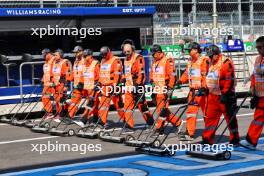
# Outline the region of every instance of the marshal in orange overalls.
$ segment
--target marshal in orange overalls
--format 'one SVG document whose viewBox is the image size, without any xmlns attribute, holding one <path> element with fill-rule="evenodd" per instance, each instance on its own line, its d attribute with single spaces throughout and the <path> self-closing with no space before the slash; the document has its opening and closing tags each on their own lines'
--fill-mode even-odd
<svg viewBox="0 0 264 176">
<path fill-rule="evenodd" d="M 70 63 L 67 59 L 63 59 L 61 55 L 57 52 L 55 52 L 55 59 L 52 70 L 53 81 L 54 87 L 55 85 L 54 92 L 54 97 L 56 104 L 56 109 L 58 113 L 60 113 L 62 109 L 63 102 L 61 101 L 67 98 L 67 89 L 65 86 L 65 85 L 67 82 L 66 77 L 69 75 L 70 71 Z"/>
<path fill-rule="evenodd" d="M 200 107 L 203 113 L 204 113 L 206 95 L 205 94 L 201 96 L 196 96 L 197 92 L 202 88 L 206 89 L 206 75 L 208 71 L 209 66 L 209 62 L 207 57 L 201 57 L 197 52 L 198 56 L 192 57 L 190 61 L 187 63 L 187 67 L 180 79 L 181 84 L 182 83 L 189 83 L 190 92 L 189 93 L 188 100 L 189 104 L 186 113 L 187 118 L 186 119 L 186 127 L 188 135 L 192 137 L 194 136 L 196 129 L 196 125 L 198 112 Z M 189 101 L 194 100 L 191 102 Z"/>
<path fill-rule="evenodd" d="M 67 100 L 66 106 L 63 108 L 67 109 L 69 117 L 72 118 L 73 118 L 75 114 L 82 99 L 83 95 L 82 90 L 83 92 L 83 86 L 84 82 L 83 77 L 84 61 L 83 58 L 76 58 L 75 62 L 74 62 L 72 74 L 69 76 L 68 81 L 73 81 L 73 83 L 74 89 L 70 100 Z"/>
<path fill-rule="evenodd" d="M 99 106 L 99 116 L 101 119 L 102 125 L 105 125 L 107 121 L 108 114 L 111 101 L 111 99 L 117 111 L 120 118 L 124 119 L 124 114 L 123 109 L 124 108 L 119 105 L 122 104 L 122 99 L 121 94 L 116 94 L 112 96 L 110 92 L 111 89 L 116 87 L 120 82 L 122 70 L 122 63 L 118 57 L 114 56 L 113 56 L 111 51 L 108 51 L 107 55 L 106 57 L 102 59 L 101 63 L 99 81 L 102 87 L 102 95 Z"/>
<path fill-rule="evenodd" d="M 246 137 L 247 141 L 254 146 L 257 146 L 257 144 L 262 132 L 264 124 L 264 57 L 260 55 L 256 58 L 256 60 L 254 66 L 254 70 L 253 74 L 251 78 L 251 90 L 253 94 L 258 97 L 258 101 L 254 115 L 254 119 L 251 123 Z"/>
<path fill-rule="evenodd" d="M 168 98 L 166 93 L 168 88 L 169 89 L 173 90 L 176 81 L 176 77 L 174 61 L 173 60 L 166 57 L 164 53 L 159 53 L 159 57 L 155 57 L 155 54 L 154 57 L 154 61 L 151 67 L 150 77 L 150 81 L 154 83 L 155 87 L 157 108 L 157 114 L 159 115 L 158 119 L 156 123 L 156 129 L 160 129 L 164 124 L 166 120 L 173 124 L 173 125 L 178 126 L 181 124 L 181 120 L 175 115 L 172 114 L 168 108 L 169 104 L 169 102 L 165 103 L 167 99 Z M 160 116 L 162 109 L 164 110 L 166 118 Z"/>
<path fill-rule="evenodd" d="M 42 93 L 42 103 L 44 108 L 47 113 L 51 114 L 52 112 L 52 105 L 51 98 L 54 91 L 52 80 L 52 70 L 54 59 L 52 54 L 50 53 L 48 53 L 45 57 L 45 62 L 43 66 L 43 77 L 42 79 L 44 87 Z"/>
<path fill-rule="evenodd" d="M 231 115 L 226 112 L 228 111 L 225 104 L 221 103 L 221 95 L 225 95 L 229 92 L 235 92 L 235 86 L 236 82 L 234 72 L 234 66 L 230 58 L 227 58 L 221 54 L 219 54 L 216 60 L 213 60 L 208 72 L 206 79 L 207 88 L 209 89 L 209 93 L 205 109 L 205 128 L 203 132 L 203 139 L 204 143 L 214 144 L 213 140 L 221 115 L 223 114 L 229 129 L 230 133 L 230 140 L 229 138 L 230 143 L 237 144 L 239 141 L 239 136 L 237 120 L 234 113 L 232 116 L 234 116 L 230 124 Z"/>
<path fill-rule="evenodd" d="M 94 86 L 98 86 L 97 82 L 99 81 L 100 65 L 99 61 L 92 59 L 94 58 L 90 55 L 85 58 L 84 65 L 83 75 L 84 79 L 84 84 L 83 95 L 86 96 L 87 102 L 86 104 L 84 114 L 83 112 L 82 117 L 84 117 L 88 120 L 89 119 L 91 114 L 93 114 L 94 118 L 93 121 L 96 122 L 98 117 L 98 113 L 99 99 L 100 92 L 96 90 L 95 91 L 96 87 Z"/>
<path fill-rule="evenodd" d="M 128 56 L 124 63 L 125 71 L 124 78 L 126 83 L 125 84 L 126 89 L 124 107 L 125 115 L 125 119 L 130 128 L 134 128 L 134 121 L 132 115 L 133 110 L 136 102 L 138 102 L 138 107 L 143 116 L 144 119 L 148 125 L 152 125 L 154 120 L 153 119 L 152 115 L 150 112 L 144 95 L 137 93 L 135 89 L 137 86 L 141 86 L 141 87 L 144 91 L 145 75 L 145 62 L 143 56 L 133 52 L 129 58 Z"/>
</svg>

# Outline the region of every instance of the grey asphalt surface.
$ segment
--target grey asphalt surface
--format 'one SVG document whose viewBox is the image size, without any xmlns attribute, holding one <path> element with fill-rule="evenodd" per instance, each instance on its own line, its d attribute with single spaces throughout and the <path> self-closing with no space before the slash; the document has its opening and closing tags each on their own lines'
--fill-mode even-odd
<svg viewBox="0 0 264 176">
<path fill-rule="evenodd" d="M 88 139 L 76 137 L 58 137 L 45 134 L 33 133 L 28 128 L 9 125 L 0 123 L 0 173 L 36 168 L 40 167 L 49 166 L 87 161 L 117 157 L 137 154 L 133 147 L 126 146 L 122 144 L 109 143 L 98 139 Z M 39 144 L 47 144 L 48 142 L 54 144 L 58 143 L 61 144 L 79 144 L 77 145 L 86 144 L 101 144 L 101 151 L 89 151 L 85 154 L 80 154 L 80 151 L 62 152 L 44 152 L 41 154 L 35 151 L 32 151 L 33 147 L 32 145 Z M 238 114 L 239 130 L 241 138 L 245 138 L 246 133 L 250 123 L 253 118 L 253 110 L 246 108 L 242 108 Z M 197 132 L 195 142 L 201 141 L 201 135 L 204 127 L 203 118 L 200 113 L 197 123 Z M 137 110 L 134 115 L 136 125 L 144 124 L 143 119 L 140 113 Z M 179 142 L 175 134 L 171 134 L 165 143 L 174 144 Z M 118 119 L 116 112 L 111 112 L 109 116 L 109 121 L 117 121 Z M 221 142 L 227 142 L 229 133 L 228 130 Z M 221 127 L 217 132 L 219 135 L 227 124 L 224 122 Z M 173 105 L 170 108 L 174 113 L 179 105 Z M 258 172 L 257 171 L 246 174 L 250 175 Z M 181 128 L 185 130 L 185 122 Z M 249 104 L 248 100 L 245 104 Z M 185 115 L 182 120 L 185 120 Z M 151 108 L 152 112 L 153 108 Z"/>
</svg>

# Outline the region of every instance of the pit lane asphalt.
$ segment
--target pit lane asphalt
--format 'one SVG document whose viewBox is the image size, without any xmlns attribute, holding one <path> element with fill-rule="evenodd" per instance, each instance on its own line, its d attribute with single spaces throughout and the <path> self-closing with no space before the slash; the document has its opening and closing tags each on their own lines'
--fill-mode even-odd
<svg viewBox="0 0 264 176">
<path fill-rule="evenodd" d="M 0 123 L 0 173 L 3 173 L 36 168 L 50 166 L 96 160 L 137 154 L 133 147 L 129 147 L 122 144 L 118 144 L 106 142 L 96 139 L 88 139 L 76 137 L 59 137 L 46 134 L 33 133 L 28 128 L 9 125 Z M 101 151 L 91 151 L 84 154 L 80 154 L 80 151 L 76 152 L 45 152 L 41 154 L 38 152 L 31 150 L 33 149 L 32 145 L 39 144 L 46 144 L 49 142 L 53 144 L 57 143 L 62 144 L 79 144 L 77 145 L 86 144 L 101 144 Z M 242 108 L 238 114 L 239 130 L 241 138 L 245 138 L 249 125 L 253 117 L 253 110 L 246 108 Z M 201 141 L 201 135 L 204 127 L 203 118 L 199 112 L 199 115 L 197 125 L 197 132 L 195 142 Z M 134 115 L 136 126 L 144 124 L 143 118 L 137 110 Z M 165 143 L 175 144 L 178 143 L 177 137 L 173 133 Z M 116 112 L 110 112 L 109 117 L 109 121 L 119 121 Z M 173 105 L 169 107 L 174 113 L 180 105 Z M 221 142 L 227 142 L 229 133 L 228 130 Z M 224 122 L 221 127 L 217 132 L 219 135 L 227 124 Z M 185 129 L 185 124 L 184 122 L 182 129 Z M 153 112 L 154 107 L 150 108 Z M 185 120 L 185 115 L 182 120 Z"/>
</svg>

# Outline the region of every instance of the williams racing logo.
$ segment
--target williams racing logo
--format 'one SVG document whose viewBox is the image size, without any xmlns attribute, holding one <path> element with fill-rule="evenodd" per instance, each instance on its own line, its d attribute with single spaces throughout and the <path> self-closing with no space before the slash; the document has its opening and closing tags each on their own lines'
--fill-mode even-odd
<svg viewBox="0 0 264 176">
<path fill-rule="evenodd" d="M 6 15 L 19 16 L 36 15 L 59 15 L 61 14 L 61 10 L 59 9 L 31 9 L 33 10 L 29 9 L 18 9 L 20 10 L 14 9 L 15 10 L 11 9 L 7 9 L 9 10 L 6 10 Z"/>
</svg>

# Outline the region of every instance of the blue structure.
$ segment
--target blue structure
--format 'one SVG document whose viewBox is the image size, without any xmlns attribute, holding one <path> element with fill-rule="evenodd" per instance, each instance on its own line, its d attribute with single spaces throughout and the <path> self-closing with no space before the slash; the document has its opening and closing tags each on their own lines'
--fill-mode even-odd
<svg viewBox="0 0 264 176">
<path fill-rule="evenodd" d="M 15 53 L 19 50 L 18 54 L 11 54 L 19 56 L 26 52 L 33 54 L 40 54 L 41 49 L 48 47 L 52 49 L 61 48 L 66 52 L 71 50 L 80 38 L 77 37 L 61 36 L 58 41 L 58 36 L 52 36 L 52 38 L 41 39 L 37 35 L 34 39 L 30 34 L 33 28 L 40 28 L 47 27 L 47 25 L 65 28 L 81 28 L 100 27 L 103 29 L 111 29 L 110 32 L 115 30 L 124 35 L 127 35 L 119 29 L 129 30 L 132 29 L 137 29 L 141 27 L 152 27 L 152 16 L 156 11 L 154 6 L 136 6 L 134 7 L 80 7 L 58 8 L 0 8 L 0 34 L 5 31 L 5 35 L 0 36 L 0 41 L 6 41 L 7 45 L 3 42 L 0 43 L 0 54 L 12 55 L 8 53 Z M 9 83 L 11 87 L 7 87 L 6 69 L 1 62 L 0 64 L 0 89 L 1 95 L 0 104 L 15 103 L 20 102 L 19 81 L 19 67 L 21 60 L 8 61 L 16 64 L 16 66 L 10 67 L 10 78 L 15 79 Z M 23 92 L 28 93 L 33 89 L 31 78 L 31 65 L 26 65 L 23 70 L 23 85 L 30 85 L 23 88 Z M 100 47 L 104 44 L 114 48 L 120 48 L 121 40 L 128 36 L 124 36 L 118 35 L 118 37 L 111 41 L 109 37 L 105 39 L 108 43 L 101 41 L 102 37 L 98 39 L 99 41 L 98 47 Z M 36 65 L 34 69 L 35 77 L 42 77 L 42 65 Z M 91 42 L 87 41 L 82 45 L 87 48 Z M 132 35 L 139 44 L 140 38 L 136 38 L 133 30 Z M 27 44 L 23 44 L 25 39 L 27 42 Z M 112 46 L 110 45 L 118 45 L 118 47 Z M 4 53 L 7 48 L 8 52 Z M 18 43 L 22 40 L 22 44 Z M 9 35 L 14 38 L 9 38 Z M 93 38 L 93 45 L 95 45 Z M 40 42 L 44 43 L 42 46 Z"/>
</svg>

